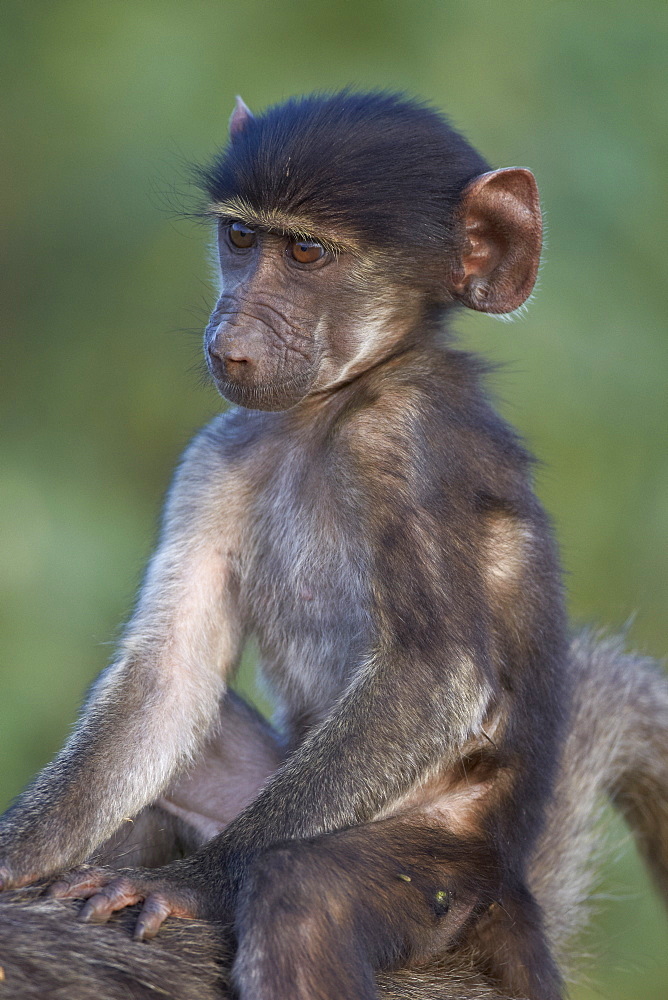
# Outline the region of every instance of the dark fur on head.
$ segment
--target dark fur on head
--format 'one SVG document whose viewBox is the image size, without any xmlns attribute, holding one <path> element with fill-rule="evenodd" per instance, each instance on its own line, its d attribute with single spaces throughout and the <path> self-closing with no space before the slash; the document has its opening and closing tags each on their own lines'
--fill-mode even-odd
<svg viewBox="0 0 668 1000">
<path fill-rule="evenodd" d="M 387 250 L 408 250 L 412 256 L 448 249 L 453 239 L 452 217 L 460 194 L 469 180 L 490 169 L 485 161 L 440 113 L 422 103 L 393 93 L 355 93 L 345 90 L 328 96 L 314 95 L 289 100 L 252 118 L 234 135 L 226 150 L 200 172 L 201 182 L 214 204 L 240 199 L 261 219 L 266 212 L 307 220 L 316 235 L 331 232 L 359 238 L 367 248 L 373 246 Z"/>
</svg>

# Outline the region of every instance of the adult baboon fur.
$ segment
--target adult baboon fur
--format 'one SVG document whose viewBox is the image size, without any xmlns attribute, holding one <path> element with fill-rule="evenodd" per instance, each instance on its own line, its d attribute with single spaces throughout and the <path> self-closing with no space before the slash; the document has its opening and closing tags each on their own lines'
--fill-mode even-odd
<svg viewBox="0 0 668 1000">
<path fill-rule="evenodd" d="M 548 939 L 567 977 L 572 977 L 577 965 L 577 937 L 588 917 L 587 900 L 596 871 L 595 830 L 606 795 L 627 819 L 661 893 L 668 898 L 668 683 L 652 660 L 624 653 L 619 639 L 596 639 L 584 634 L 573 642 L 570 664 L 575 703 L 572 721 L 546 826 L 530 864 L 530 886 L 544 912 Z M 157 996 L 170 1000 L 213 1000 L 228 997 L 229 948 L 220 929 L 199 921 L 170 919 L 156 939 L 147 944 L 130 940 L 137 909 L 121 912 L 108 925 L 92 927 L 70 919 L 81 903 L 41 898 L 39 889 L 32 888 L 0 895 L 0 962 L 4 971 L 0 997 L 15 1000 L 151 1000 Z M 455 949 L 424 969 L 399 970 L 378 976 L 378 996 L 393 1000 L 510 1000 L 479 973 L 476 954 Z"/>
</svg>

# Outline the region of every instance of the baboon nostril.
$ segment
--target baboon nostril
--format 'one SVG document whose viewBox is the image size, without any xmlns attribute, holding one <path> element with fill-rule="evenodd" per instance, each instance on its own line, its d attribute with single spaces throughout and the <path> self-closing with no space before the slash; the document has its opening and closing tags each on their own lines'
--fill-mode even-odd
<svg viewBox="0 0 668 1000">
<path fill-rule="evenodd" d="M 252 365 L 252 359 L 248 357 L 246 352 L 238 348 L 222 348 L 214 344 L 208 347 L 209 354 L 214 362 L 221 363 L 228 369 L 238 368 L 240 366 Z"/>
<path fill-rule="evenodd" d="M 222 351 L 220 356 L 226 373 L 229 378 L 244 380 L 252 377 L 255 369 L 255 361 L 245 350 L 232 346 Z"/>
</svg>

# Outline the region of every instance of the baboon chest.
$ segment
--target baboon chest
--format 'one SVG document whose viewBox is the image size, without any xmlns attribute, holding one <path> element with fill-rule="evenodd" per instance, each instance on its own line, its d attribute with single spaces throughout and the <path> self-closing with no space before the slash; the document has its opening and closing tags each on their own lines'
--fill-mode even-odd
<svg viewBox="0 0 668 1000">
<path fill-rule="evenodd" d="M 339 694 L 370 644 L 368 556 L 363 540 L 342 514 L 341 506 L 348 502 L 332 477 L 321 470 L 310 470 L 306 475 L 301 468 L 286 462 L 259 496 L 251 520 L 251 545 L 241 600 L 249 613 L 249 626 L 256 636 L 263 656 L 265 674 L 279 696 L 284 696 L 306 714 L 320 715 Z"/>
</svg>

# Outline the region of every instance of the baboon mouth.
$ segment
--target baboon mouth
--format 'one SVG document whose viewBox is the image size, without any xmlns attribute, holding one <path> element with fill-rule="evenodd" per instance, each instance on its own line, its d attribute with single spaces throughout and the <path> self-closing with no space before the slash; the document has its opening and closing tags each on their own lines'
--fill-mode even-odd
<svg viewBox="0 0 668 1000">
<path fill-rule="evenodd" d="M 248 409 L 275 411 L 288 409 L 295 405 L 307 395 L 314 382 L 314 374 L 303 378 L 263 383 L 245 384 L 229 379 L 215 378 L 216 387 L 222 396 L 229 401 Z"/>
</svg>

